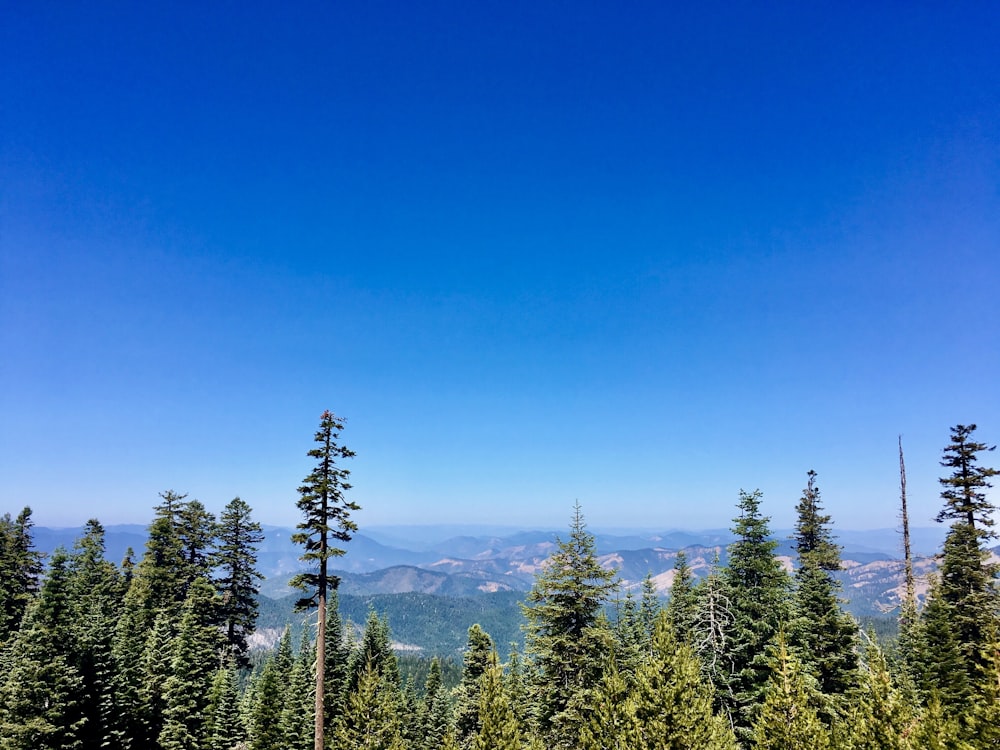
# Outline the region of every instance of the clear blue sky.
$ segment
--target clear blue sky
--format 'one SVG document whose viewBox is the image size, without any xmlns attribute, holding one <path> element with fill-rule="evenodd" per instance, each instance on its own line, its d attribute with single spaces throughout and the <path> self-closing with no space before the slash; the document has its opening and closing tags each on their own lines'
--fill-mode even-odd
<svg viewBox="0 0 1000 750">
<path fill-rule="evenodd" d="M 915 523 L 927 523 L 939 507 L 938 460 L 952 424 L 978 422 L 982 440 L 1000 443 L 1000 5 L 993 3 L 667 3 L 503 2 L 226 3 L 2 3 L 0 60 L 0 512 L 30 504 L 42 525 L 148 521 L 158 492 L 172 487 L 216 509 L 239 494 L 265 523 L 290 523 L 319 415 L 327 407 L 346 417 L 359 525 L 443 521 L 565 526 L 577 498 L 592 526 L 727 527 L 740 489 L 760 487 L 775 525 L 790 525 L 807 470 L 816 469 L 827 509 L 841 528 L 893 526 L 898 502 L 896 436 L 904 434 Z"/>
</svg>

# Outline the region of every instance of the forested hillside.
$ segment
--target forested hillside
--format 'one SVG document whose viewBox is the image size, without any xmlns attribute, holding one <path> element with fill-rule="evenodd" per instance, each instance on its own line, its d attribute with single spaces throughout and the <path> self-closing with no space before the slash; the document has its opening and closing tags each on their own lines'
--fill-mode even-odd
<svg viewBox="0 0 1000 750">
<path fill-rule="evenodd" d="M 1000 590 L 989 549 L 995 509 L 986 493 L 996 471 L 980 463 L 991 447 L 975 439 L 975 426 L 958 425 L 943 453 L 941 522 L 949 527 L 926 597 L 919 597 L 913 558 L 907 557 L 896 617 L 899 636 L 887 639 L 864 632 L 843 606 L 843 559 L 813 471 L 807 474 L 789 555 L 779 555 L 760 492 L 739 492 L 731 542 L 697 579 L 686 551 L 673 556 L 671 597 L 664 604 L 650 576 L 635 590 L 621 590 L 577 507 L 568 531 L 538 568 L 528 592 L 449 598 L 408 592 L 387 620 L 385 595 L 337 595 L 340 581 L 332 569 L 304 582 L 328 598 L 322 610 L 304 596 L 302 613 L 289 617 L 290 607 L 259 599 L 258 554 L 263 535 L 247 504 L 236 498 L 216 517 L 199 502 L 168 490 L 160 496 L 141 556 L 107 561 L 103 525 L 92 520 L 71 549 L 57 548 L 46 560 L 36 549 L 30 510 L 0 520 L 0 747 L 15 749 L 79 748 L 308 750 L 321 732 L 323 747 L 428 750 L 435 748 L 691 748 L 973 749 L 1000 747 Z M 333 416 L 318 432 L 317 469 L 302 486 L 302 546 L 314 566 L 337 554 L 324 538 L 350 543 L 347 472 L 329 456 L 350 457 L 337 443 Z M 436 631 L 450 659 L 420 658 L 395 634 Z M 508 648 L 514 637 L 507 614 L 516 606 L 524 623 L 524 648 Z M 478 608 L 478 624 L 456 631 L 455 624 Z M 278 635 L 274 647 L 253 651 L 252 642 L 268 642 L 265 630 Z"/>
</svg>

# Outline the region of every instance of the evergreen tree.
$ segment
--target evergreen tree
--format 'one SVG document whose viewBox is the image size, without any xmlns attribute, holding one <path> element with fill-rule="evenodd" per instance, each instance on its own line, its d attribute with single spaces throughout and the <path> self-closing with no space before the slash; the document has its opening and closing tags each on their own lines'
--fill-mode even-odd
<svg viewBox="0 0 1000 750">
<path fill-rule="evenodd" d="M 648 653 L 649 649 L 638 604 L 629 590 L 626 595 L 624 603 L 620 605 L 617 620 L 614 627 L 614 634 L 615 638 L 614 651 L 616 663 L 623 674 L 630 678 L 634 675 L 644 657 Z"/>
<path fill-rule="evenodd" d="M 142 704 L 137 711 L 142 720 L 141 734 L 136 740 L 135 748 L 151 748 L 157 742 L 163 727 L 164 715 L 167 705 L 165 693 L 166 683 L 173 673 L 173 641 L 176 636 L 178 624 L 175 611 L 164 608 L 157 615 L 152 629 L 148 634 L 142 656 L 142 680 L 139 689 Z"/>
<path fill-rule="evenodd" d="M 480 700 L 481 678 L 489 665 L 494 646 L 491 638 L 477 623 L 469 627 L 467 644 L 463 658 L 463 666 L 461 682 L 456 691 L 456 704 L 455 715 L 456 737 L 461 745 L 469 745 L 472 737 L 478 733 L 480 726 Z"/>
<path fill-rule="evenodd" d="M 203 746 L 210 750 L 230 750 L 246 740 L 247 734 L 240 710 L 237 674 L 231 663 L 218 669 L 213 680 L 206 713 L 207 717 L 207 743 Z"/>
<path fill-rule="evenodd" d="M 250 713 L 250 750 L 284 750 L 284 735 L 281 721 L 286 697 L 286 687 L 289 682 L 292 665 L 290 630 L 286 628 L 276 650 L 267 661 L 254 688 L 254 701 Z"/>
<path fill-rule="evenodd" d="M 959 718 L 946 710 L 941 701 L 939 695 L 935 690 L 929 699 L 914 733 L 912 741 L 913 747 L 922 750 L 976 750 L 973 745 L 963 739 Z"/>
<path fill-rule="evenodd" d="M 639 614 L 642 625 L 644 646 L 647 654 L 651 648 L 652 640 L 658 615 L 662 608 L 656 585 L 651 573 L 647 572 L 642 584 L 642 591 L 639 608 Z"/>
<path fill-rule="evenodd" d="M 402 735 L 402 728 L 399 715 L 399 685 L 391 683 L 378 669 L 375 665 L 370 662 L 359 668 L 357 689 L 349 692 L 347 709 L 344 721 L 338 725 L 337 744 L 339 748 L 355 750 L 404 750 L 405 746 Z"/>
<path fill-rule="evenodd" d="M 681 639 L 691 641 L 694 637 L 694 627 L 697 616 L 698 606 L 698 599 L 694 586 L 694 578 L 684 550 L 680 550 L 677 554 L 673 570 L 674 574 L 669 598 L 666 609 L 674 625 L 675 631 Z"/>
<path fill-rule="evenodd" d="M 42 568 L 42 555 L 33 548 L 31 509 L 26 506 L 13 521 L 7 513 L 0 520 L 0 649 L 18 628 L 29 603 L 37 592 Z"/>
<path fill-rule="evenodd" d="M 287 750 L 309 750 L 313 746 L 315 722 L 314 718 L 315 702 L 313 694 L 314 686 L 312 672 L 315 656 L 306 630 L 304 629 L 298 655 L 290 670 L 281 721 L 284 743 L 283 747 Z"/>
<path fill-rule="evenodd" d="M 391 646 L 391 638 L 387 621 L 379 617 L 376 612 L 370 610 L 362 637 L 357 649 L 353 652 L 348 666 L 347 687 L 347 694 L 355 692 L 359 689 L 362 675 L 366 669 L 373 669 L 380 677 L 385 677 L 390 684 L 400 687 L 400 677 L 398 663 Z"/>
<path fill-rule="evenodd" d="M 865 662 L 858 691 L 854 699 L 849 723 L 851 728 L 850 745 L 851 750 L 915 750 L 908 740 L 913 730 L 915 719 L 912 706 L 908 704 L 893 682 L 884 654 L 870 638 L 865 653 Z"/>
<path fill-rule="evenodd" d="M 979 466 L 979 454 L 996 449 L 973 439 L 974 425 L 956 425 L 951 430 L 951 441 L 945 449 L 941 465 L 952 470 L 951 475 L 940 479 L 943 489 L 941 495 L 946 504 L 936 517 L 939 522 L 954 521 L 944 543 L 941 564 L 940 595 L 950 608 L 949 619 L 960 649 L 965 669 L 972 684 L 980 684 L 987 668 L 984 658 L 988 645 L 988 634 L 1000 625 L 1000 592 L 997 587 L 997 566 L 988 563 L 985 541 L 994 537 L 992 512 L 996 509 L 986 496 L 986 490 L 992 486 L 988 480 L 997 474 L 997 469 Z"/>
<path fill-rule="evenodd" d="M 629 681 L 619 672 L 614 660 L 611 660 L 604 671 L 594 697 L 587 721 L 581 726 L 579 746 L 581 750 L 635 750 L 641 746 L 642 736 L 636 716 L 636 706 L 630 695 L 634 689 L 634 680 Z"/>
<path fill-rule="evenodd" d="M 325 734 L 333 737 L 334 725 L 344 713 L 346 706 L 346 693 L 351 653 L 345 637 L 343 624 L 339 611 L 339 601 L 337 591 L 331 591 L 327 608 L 325 645 L 326 661 L 325 670 L 324 720 Z"/>
<path fill-rule="evenodd" d="M 164 721 L 159 736 L 159 744 L 162 750 L 206 750 L 210 739 L 209 712 L 209 700 L 217 666 L 217 656 L 220 645 L 220 635 L 214 623 L 217 604 L 214 590 L 205 578 L 199 577 L 192 582 L 185 601 L 177 634 L 172 643 L 170 673 L 163 685 Z"/>
<path fill-rule="evenodd" d="M 788 618 L 788 600 L 789 578 L 774 555 L 778 543 L 771 539 L 768 525 L 769 519 L 760 514 L 761 493 L 740 491 L 739 513 L 733 531 L 737 538 L 729 548 L 729 564 L 723 571 L 723 579 L 733 620 L 725 646 L 727 656 L 732 664 L 733 673 L 721 692 L 722 704 L 742 739 L 746 738 L 755 721 L 771 669 L 766 650 Z"/>
<path fill-rule="evenodd" d="M 67 553 L 61 547 L 53 553 L 49 569 L 37 598 L 30 603 L 5 660 L 8 666 L 0 684 L 0 747 L 12 750 L 74 750 L 83 746 L 79 737 L 88 720 L 84 712 L 85 687 L 74 662 L 73 638 L 72 631 L 70 578 Z"/>
<path fill-rule="evenodd" d="M 199 500 L 192 500 L 180 504 L 177 510 L 176 519 L 177 534 L 180 540 L 184 562 L 184 575 L 185 587 L 190 585 L 197 578 L 209 579 L 213 561 L 212 553 L 215 541 L 216 527 L 216 519 Z"/>
<path fill-rule="evenodd" d="M 952 622 L 952 610 L 942 595 L 939 581 L 932 580 L 926 604 L 911 640 L 911 652 L 906 656 L 915 678 L 916 684 L 926 703 L 936 693 L 940 702 L 943 698 L 948 709 L 954 714 L 964 713 L 970 704 L 972 692 L 961 649 Z"/>
<path fill-rule="evenodd" d="M 664 613 L 658 620 L 654 636 L 652 657 L 638 670 L 636 690 L 633 695 L 635 720 L 638 726 L 639 739 L 635 747 L 650 750 L 736 750 L 735 738 L 727 724 L 713 714 L 713 687 L 701 674 L 700 665 L 690 645 L 678 639 L 668 614 Z"/>
<path fill-rule="evenodd" d="M 113 732 L 115 713 L 113 685 L 114 667 L 112 656 L 112 644 L 116 623 L 121 611 L 124 592 L 122 579 L 116 567 L 105 559 L 105 530 L 95 518 L 87 522 L 83 536 L 77 541 L 74 553 L 69 561 L 69 576 L 70 618 L 72 653 L 69 657 L 83 681 L 83 701 L 81 707 L 86 719 L 80 738 L 84 746 L 91 747 L 114 745 Z"/>
<path fill-rule="evenodd" d="M 472 746 L 475 750 L 521 750 L 522 734 L 516 715 L 505 692 L 503 674 L 495 651 L 491 651 L 485 669 L 480 678 L 479 692 L 478 727 Z"/>
<path fill-rule="evenodd" d="M 810 703 L 810 696 L 802 666 L 788 649 L 783 634 L 779 634 L 773 652 L 774 671 L 766 690 L 766 696 L 754 727 L 753 736 L 757 750 L 824 750 L 830 746 L 829 734 Z"/>
<path fill-rule="evenodd" d="M 318 612 L 317 645 L 317 665 L 315 679 L 315 750 L 324 750 L 324 704 L 325 690 L 327 593 L 329 588 L 337 589 L 340 580 L 328 572 L 329 558 L 345 554 L 345 549 L 335 546 L 335 542 L 348 542 L 357 526 L 350 518 L 350 513 L 361 508 L 355 503 L 347 500 L 345 494 L 352 486 L 347 482 L 350 472 L 337 464 L 338 460 L 351 459 L 355 454 L 345 446 L 338 444 L 344 422 L 329 411 L 324 411 L 314 441 L 320 446 L 309 451 L 307 455 L 318 460 L 316 466 L 299 489 L 300 498 L 297 504 L 304 516 L 292 538 L 294 543 L 304 545 L 303 561 L 318 566 L 317 572 L 301 573 L 295 576 L 290 583 L 308 594 L 299 600 L 297 606 L 302 609 L 316 607 Z"/>
<path fill-rule="evenodd" d="M 421 741 L 420 746 L 423 750 L 437 750 L 446 742 L 448 735 L 454 735 L 451 719 L 451 712 L 447 692 L 443 685 L 441 668 L 439 659 L 435 656 L 431 662 L 424 688 L 421 713 L 422 721 Z"/>
<path fill-rule="evenodd" d="M 257 569 L 257 548 L 264 538 L 260 524 L 252 520 L 250 506 L 237 496 L 227 504 L 220 517 L 216 530 L 217 546 L 211 560 L 212 567 L 217 571 L 216 584 L 221 597 L 220 620 L 225 630 L 228 647 L 239 667 L 248 667 L 247 648 L 247 635 L 254 631 L 258 613 L 259 582 L 263 577 Z"/>
<path fill-rule="evenodd" d="M 820 692 L 831 698 L 841 698 L 856 682 L 857 657 L 856 648 L 857 627 L 855 621 L 841 609 L 839 596 L 840 584 L 831 573 L 841 568 L 840 549 L 834 542 L 829 526 L 831 516 L 823 514 L 815 471 L 809 471 L 807 484 L 797 508 L 795 545 L 798 557 L 793 602 L 793 619 L 790 626 L 790 636 L 804 667 L 818 682 Z M 832 720 L 832 714 L 827 709 L 822 716 L 829 724 Z"/>
<path fill-rule="evenodd" d="M 554 748 L 574 742 L 583 719 L 581 711 L 589 699 L 589 693 L 598 683 L 613 639 L 600 614 L 614 585 L 614 572 L 601 567 L 597 559 L 594 537 L 586 531 L 581 509 L 576 505 L 569 540 L 558 542 L 557 549 L 538 576 L 523 608 L 526 619 L 526 647 L 534 665 L 536 680 L 533 688 L 538 709 L 540 726 Z"/>
</svg>

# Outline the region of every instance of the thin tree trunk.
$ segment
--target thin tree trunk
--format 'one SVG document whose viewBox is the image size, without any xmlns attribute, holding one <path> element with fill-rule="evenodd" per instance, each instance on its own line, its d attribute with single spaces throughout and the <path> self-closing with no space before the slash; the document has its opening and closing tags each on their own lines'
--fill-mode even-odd
<svg viewBox="0 0 1000 750">
<path fill-rule="evenodd" d="M 900 434 L 898 438 L 899 450 L 901 497 L 901 515 L 903 534 L 904 555 L 905 599 L 903 611 L 903 617 L 907 620 L 915 615 L 916 611 L 915 585 L 912 561 L 906 490 L 906 478 L 904 457 Z M 913 624 L 908 621 L 904 624 Z"/>
</svg>

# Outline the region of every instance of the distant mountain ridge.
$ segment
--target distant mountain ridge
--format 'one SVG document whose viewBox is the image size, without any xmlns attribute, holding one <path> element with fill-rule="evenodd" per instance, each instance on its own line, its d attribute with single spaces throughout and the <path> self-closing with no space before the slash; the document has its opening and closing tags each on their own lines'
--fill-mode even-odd
<svg viewBox="0 0 1000 750">
<path fill-rule="evenodd" d="M 500 592 L 526 592 L 553 551 L 562 532 L 495 527 L 431 526 L 396 527 L 366 529 L 347 544 L 347 554 L 333 561 L 344 595 L 386 595 L 412 592 L 445 596 L 476 596 Z M 716 557 L 725 566 L 732 534 L 727 530 L 644 532 L 628 530 L 617 533 L 595 532 L 595 542 L 602 566 L 617 570 L 623 590 L 636 590 L 650 573 L 661 595 L 670 591 L 677 551 L 684 548 L 695 577 L 705 576 Z M 875 614 L 897 605 L 902 565 L 898 560 L 899 534 L 893 529 L 867 531 L 838 531 L 838 541 L 843 547 L 844 570 L 840 573 L 849 607 L 857 614 Z M 289 594 L 287 581 L 303 567 L 298 558 L 302 549 L 291 542 L 292 528 L 264 525 L 265 538 L 259 548 L 258 565 L 265 578 L 261 593 L 274 599 Z M 140 525 L 107 526 L 106 531 L 107 557 L 117 562 L 131 546 L 138 559 L 144 549 L 146 530 Z M 934 560 L 926 552 L 936 552 L 947 530 L 943 527 L 913 529 L 914 548 L 923 553 L 917 569 L 926 573 L 934 569 Z M 70 550 L 82 528 L 56 529 L 35 527 L 35 545 L 46 553 L 61 545 Z M 789 531 L 776 530 L 777 554 L 791 567 L 794 554 Z"/>
</svg>

